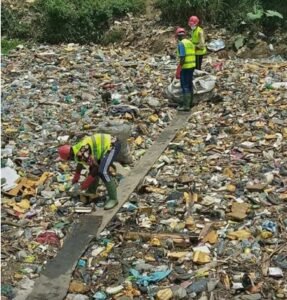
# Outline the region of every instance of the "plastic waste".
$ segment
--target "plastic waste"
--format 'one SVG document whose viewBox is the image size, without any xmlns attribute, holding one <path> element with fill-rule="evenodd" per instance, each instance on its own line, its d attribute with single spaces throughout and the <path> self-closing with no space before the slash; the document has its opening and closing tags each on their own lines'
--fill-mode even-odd
<svg viewBox="0 0 287 300">
<path fill-rule="evenodd" d="M 207 289 L 208 278 L 203 278 L 198 280 L 197 280 L 193 282 L 190 286 L 186 287 L 188 288 L 186 289 L 188 294 L 194 293 L 198 293 L 202 292 Z"/>
<path fill-rule="evenodd" d="M 194 95 L 198 95 L 208 93 L 212 91 L 214 89 L 216 81 L 216 77 L 204 71 L 196 70 L 194 72 L 193 85 L 193 89 Z M 166 93 L 167 97 L 171 100 L 179 100 L 181 96 L 182 92 L 180 84 L 180 80 L 174 79 L 166 89 Z"/>
<path fill-rule="evenodd" d="M 89 297 L 85 295 L 81 294 L 68 294 L 65 299 L 66 300 L 89 300 Z"/>
<path fill-rule="evenodd" d="M 151 283 L 155 283 L 160 281 L 167 277 L 171 272 L 171 270 L 155 272 L 150 274 L 151 275 L 142 275 L 135 269 L 131 269 L 129 270 L 131 274 L 135 279 L 138 285 L 148 286 Z"/>
<path fill-rule="evenodd" d="M 208 50 L 215 52 L 216 52 L 225 48 L 225 44 L 223 40 L 221 39 L 215 39 L 217 40 L 213 40 L 207 44 L 207 45 Z"/>
<path fill-rule="evenodd" d="M 98 300 L 105 300 L 107 299 L 107 295 L 103 292 L 99 291 L 100 292 L 96 292 L 93 296 L 93 299 Z"/>
<path fill-rule="evenodd" d="M 274 233 L 272 234 L 276 233 L 277 229 L 277 224 L 274 222 L 270 220 L 267 220 L 263 222 L 262 226 L 262 230 L 264 230 Z"/>
<path fill-rule="evenodd" d="M 50 232 L 44 232 L 39 234 L 36 239 L 37 242 L 43 244 L 47 244 L 55 247 L 59 247 L 60 246 L 60 242 L 59 238 L 55 232 Z"/>
<path fill-rule="evenodd" d="M 279 254 L 273 258 L 274 263 L 279 267 L 285 270 L 287 269 L 287 253 L 281 253 L 283 254 Z"/>
</svg>

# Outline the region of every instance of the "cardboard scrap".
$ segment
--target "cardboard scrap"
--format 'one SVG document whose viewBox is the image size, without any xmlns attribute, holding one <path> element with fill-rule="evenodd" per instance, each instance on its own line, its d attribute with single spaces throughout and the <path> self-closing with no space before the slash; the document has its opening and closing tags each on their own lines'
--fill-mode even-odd
<svg viewBox="0 0 287 300">
<path fill-rule="evenodd" d="M 172 299 L 173 295 L 173 293 L 171 289 L 170 288 L 166 288 L 166 289 L 158 291 L 156 297 L 157 300 L 168 300 Z"/>
<path fill-rule="evenodd" d="M 44 184 L 45 181 L 51 176 L 52 176 L 52 173 L 46 172 L 44 172 L 39 179 L 37 178 L 36 180 L 25 177 L 20 178 L 17 182 L 17 186 L 10 190 L 5 193 L 8 195 L 14 197 L 21 193 L 23 197 L 30 196 L 35 196 L 36 194 L 36 188 L 40 185 Z"/>
<path fill-rule="evenodd" d="M 245 219 L 247 215 L 247 211 L 249 210 L 250 205 L 246 203 L 240 203 L 234 202 L 232 203 L 231 212 L 227 214 L 230 218 L 236 220 L 240 220 L 238 221 Z"/>
<path fill-rule="evenodd" d="M 218 235 L 217 231 L 213 230 L 211 231 L 203 238 L 203 242 L 207 243 L 205 242 L 207 242 L 211 244 L 215 244 L 216 243 L 218 239 Z"/>
<path fill-rule="evenodd" d="M 157 122 L 159 118 L 158 115 L 154 114 L 149 116 L 149 121 L 153 123 L 156 123 Z"/>
<path fill-rule="evenodd" d="M 266 188 L 267 184 L 259 183 L 257 184 L 247 184 L 246 187 L 247 190 L 253 192 L 258 192 L 262 191 Z"/>
<path fill-rule="evenodd" d="M 247 239 L 251 236 L 251 232 L 243 229 L 241 230 L 240 230 L 228 233 L 227 237 L 232 240 L 237 240 L 235 239 L 242 240 Z"/>
<path fill-rule="evenodd" d="M 206 253 L 201 251 L 195 251 L 193 255 L 193 262 L 200 264 L 202 264 L 209 263 L 211 260 L 210 255 Z"/>
<path fill-rule="evenodd" d="M 182 251 L 180 252 L 169 252 L 167 256 L 171 258 L 178 259 L 180 259 L 185 257 L 190 253 L 187 251 Z"/>
</svg>

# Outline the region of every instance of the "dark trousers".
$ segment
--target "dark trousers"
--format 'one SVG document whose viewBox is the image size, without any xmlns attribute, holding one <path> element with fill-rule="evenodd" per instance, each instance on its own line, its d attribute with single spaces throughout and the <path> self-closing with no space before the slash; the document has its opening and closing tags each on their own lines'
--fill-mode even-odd
<svg viewBox="0 0 287 300">
<path fill-rule="evenodd" d="M 203 55 L 196 55 L 196 69 L 201 70 L 202 61 L 203 59 Z"/>
<path fill-rule="evenodd" d="M 193 93 L 193 73 L 194 69 L 182 69 L 181 71 L 180 78 L 180 82 L 182 90 L 182 93 L 185 94 L 189 93 Z"/>
<path fill-rule="evenodd" d="M 119 141 L 116 141 L 112 148 L 111 148 L 109 152 L 107 152 L 105 156 L 101 159 L 99 166 L 98 174 L 104 183 L 106 182 L 110 182 L 111 180 L 109 173 L 109 168 L 110 166 L 114 161 L 120 151 L 121 146 Z"/>
</svg>

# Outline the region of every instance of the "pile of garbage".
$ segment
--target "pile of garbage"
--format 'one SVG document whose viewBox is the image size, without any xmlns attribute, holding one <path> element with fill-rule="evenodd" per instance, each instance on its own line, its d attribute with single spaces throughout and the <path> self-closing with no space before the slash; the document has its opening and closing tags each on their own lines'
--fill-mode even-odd
<svg viewBox="0 0 287 300">
<path fill-rule="evenodd" d="M 112 132 L 122 137 L 126 151 L 121 161 L 129 164 L 128 169 L 142 156 L 174 116 L 175 110 L 168 107 L 168 99 L 162 97 L 164 86 L 174 77 L 170 66 L 175 69 L 176 61 L 169 57 L 160 55 L 153 57 L 142 51 L 138 52 L 126 49 L 100 48 L 96 46 L 82 46 L 70 44 L 59 46 L 44 46 L 28 48 L 21 45 L 7 57 L 2 57 L 2 137 L 1 144 L 2 232 L 2 244 L 3 294 L 10 298 L 10 288 L 5 293 L 5 282 L 13 285 L 27 276 L 32 279 L 38 276 L 45 261 L 55 256 L 61 246 L 73 220 L 76 208 L 83 206 L 79 195 L 72 199 L 68 193 L 71 187 L 71 180 L 75 166 L 58 160 L 57 147 L 62 144 L 74 143 L 84 136 L 99 131 Z"/>
<path fill-rule="evenodd" d="M 286 81 L 286 63 L 273 64 L 255 61 L 225 61 L 222 70 L 217 72 L 223 101 L 216 103 L 199 103 L 193 110 L 188 125 L 180 131 L 138 188 L 97 241 L 92 244 L 78 262 L 66 299 L 156 299 L 160 300 L 177 299 L 287 299 L 286 273 L 287 269 L 286 216 L 287 180 L 286 140 L 287 136 L 286 89 L 269 88 L 266 78 L 282 82 Z"/>
<path fill-rule="evenodd" d="M 182 299 L 194 297 L 202 300 L 207 298 L 262 299 L 270 297 L 286 298 L 286 202 L 286 127 L 286 63 L 273 61 L 271 65 L 263 61 L 223 60 L 214 55 L 206 59 L 204 69 L 217 78 L 214 91 L 221 94 L 214 102 L 200 102 L 193 109 L 189 124 L 179 133 L 136 191 L 97 241 L 93 243 L 79 261 L 71 282 L 67 299 Z M 166 89 L 172 83 L 177 63 L 170 55 L 152 55 L 146 51 L 124 48 L 70 45 L 44 46 L 27 48 L 21 45 L 7 57 L 2 57 L 2 125 L 1 156 L 2 280 L 1 293 L 4 299 L 13 299 L 19 289 L 29 290 L 48 260 L 56 255 L 77 216 L 77 208 L 83 207 L 81 195 L 70 196 L 72 172 L 75 166 L 58 160 L 57 147 L 67 142 L 74 143 L 82 137 L 96 131 L 107 123 L 130 128 L 127 149 L 135 164 L 177 113 L 166 96 Z M 87 212 L 102 206 L 103 200 L 93 204 L 86 204 Z"/>
</svg>

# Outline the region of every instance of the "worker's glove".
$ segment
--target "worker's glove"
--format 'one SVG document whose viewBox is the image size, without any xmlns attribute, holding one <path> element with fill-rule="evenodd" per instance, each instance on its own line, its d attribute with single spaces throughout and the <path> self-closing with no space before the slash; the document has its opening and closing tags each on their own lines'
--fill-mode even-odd
<svg viewBox="0 0 287 300">
<path fill-rule="evenodd" d="M 179 63 L 176 70 L 176 77 L 175 75 L 176 79 L 180 79 L 181 71 L 182 71 L 182 67 Z"/>
<path fill-rule="evenodd" d="M 94 182 L 95 178 L 93 176 L 89 175 L 84 181 L 81 185 L 81 189 L 83 190 L 88 189 L 90 185 Z"/>
<path fill-rule="evenodd" d="M 80 178 L 81 173 L 80 175 L 80 173 L 76 172 L 72 180 L 72 184 L 74 184 L 78 183 L 78 182 Z"/>
</svg>

